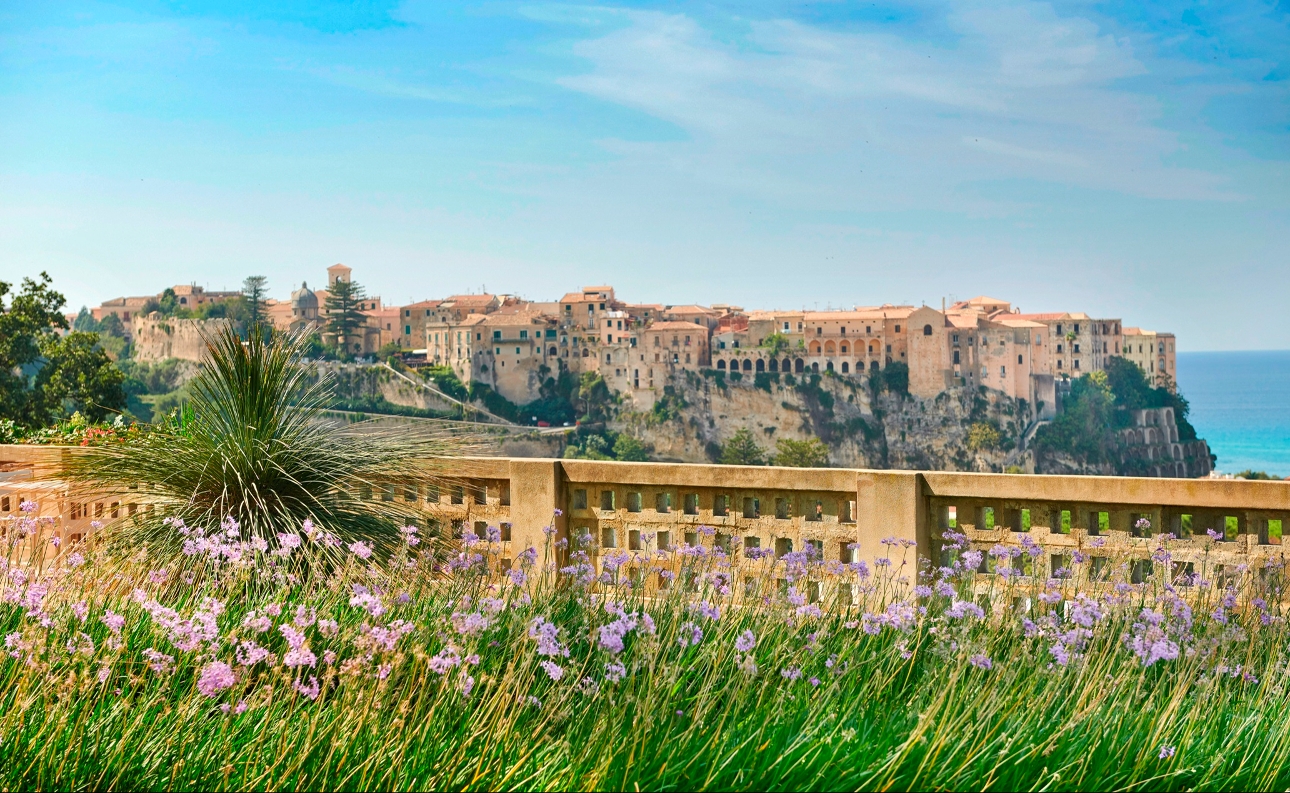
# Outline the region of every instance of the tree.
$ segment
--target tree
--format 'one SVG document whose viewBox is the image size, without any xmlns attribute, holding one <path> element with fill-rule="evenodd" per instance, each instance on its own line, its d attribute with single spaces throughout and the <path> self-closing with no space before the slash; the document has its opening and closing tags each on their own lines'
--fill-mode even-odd
<svg viewBox="0 0 1290 793">
<path fill-rule="evenodd" d="M 64 296 L 52 289 L 52 279 L 42 271 L 39 282 L 24 278 L 22 292 L 14 295 L 9 306 L 5 306 L 5 296 L 11 292 L 11 284 L 0 281 L 0 417 L 20 422 L 29 422 L 35 399 L 30 386 L 31 376 L 38 367 L 41 338 L 55 328 L 67 328 L 67 320 L 60 312 L 65 302 Z"/>
<path fill-rule="evenodd" d="M 779 356 L 791 346 L 788 337 L 781 333 L 775 332 L 766 337 L 761 344 L 762 347 L 770 350 L 772 355 Z"/>
<path fill-rule="evenodd" d="M 41 347 L 45 362 L 35 380 L 38 405 L 31 415 L 43 423 L 79 412 L 91 421 L 103 421 L 111 414 L 118 413 L 126 406 L 127 396 L 123 388 L 125 374 L 115 366 L 104 350 L 99 347 L 97 333 L 72 332 L 62 337 L 52 334 L 45 335 Z"/>
<path fill-rule="evenodd" d="M 124 378 L 98 346 L 98 335 L 75 331 L 61 338 L 55 330 L 66 330 L 69 324 L 61 312 L 66 298 L 52 288 L 52 279 L 42 271 L 39 282 L 24 278 L 22 289 L 6 307 L 4 297 L 11 292 L 11 284 L 0 282 L 0 418 L 31 426 L 42 426 L 55 418 L 80 410 L 95 419 L 123 408 L 126 399 L 121 384 Z"/>
<path fill-rule="evenodd" d="M 808 468 L 827 467 L 829 462 L 829 449 L 819 438 L 811 438 L 804 441 L 797 441 L 789 439 L 778 439 L 776 446 L 777 452 L 774 459 L 774 464 L 778 466 Z"/>
<path fill-rule="evenodd" d="M 335 336 L 343 358 L 350 358 L 351 341 L 366 323 L 368 317 L 359 309 L 366 296 L 362 287 L 358 283 L 351 281 L 337 280 L 331 284 L 325 303 L 327 318 L 325 330 Z"/>
<path fill-rule="evenodd" d="M 247 329 L 249 333 L 255 326 L 266 322 L 265 304 L 267 289 L 267 277 L 257 275 L 247 277 L 243 282 L 242 297 L 245 307 Z"/>
<path fill-rule="evenodd" d="M 746 428 L 741 428 L 723 445 L 719 462 L 728 465 L 762 465 L 766 463 L 764 451 L 758 445 L 750 430 Z"/>
<path fill-rule="evenodd" d="M 624 433 L 619 434 L 613 446 L 613 453 L 616 460 L 623 461 L 641 462 L 650 460 L 646 446 L 633 436 Z"/>
<path fill-rule="evenodd" d="M 72 322 L 71 329 L 75 331 L 94 333 L 100 331 L 100 323 L 93 316 L 87 307 L 83 306 L 80 310 L 75 320 Z"/>
<path fill-rule="evenodd" d="M 609 404 L 613 401 L 613 396 L 601 375 L 597 372 L 590 371 L 582 373 L 577 394 L 577 398 L 582 402 L 584 413 L 582 420 L 587 423 L 601 421 L 607 417 Z"/>
<path fill-rule="evenodd" d="M 967 447 L 973 451 L 989 450 L 997 448 L 1001 440 L 1001 435 L 997 427 L 988 422 L 977 422 L 970 425 L 968 429 Z"/>
</svg>

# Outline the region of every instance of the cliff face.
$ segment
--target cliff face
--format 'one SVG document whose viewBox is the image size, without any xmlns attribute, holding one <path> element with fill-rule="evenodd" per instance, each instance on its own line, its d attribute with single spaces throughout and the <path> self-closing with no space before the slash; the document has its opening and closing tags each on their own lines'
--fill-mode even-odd
<svg viewBox="0 0 1290 793">
<path fill-rule="evenodd" d="M 162 318 L 157 312 L 144 317 L 136 315 L 132 322 L 133 358 L 140 361 L 155 362 L 173 358 L 196 362 L 204 360 L 206 352 L 206 338 L 215 334 L 230 323 L 227 319 L 196 320 L 190 319 Z"/>
<path fill-rule="evenodd" d="M 824 376 L 780 378 L 769 375 L 754 381 L 692 375 L 673 379 L 670 390 L 651 411 L 639 411 L 628 401 L 609 428 L 631 435 L 652 446 L 654 459 L 689 462 L 715 461 L 724 442 L 746 427 L 771 454 L 778 439 L 805 440 L 818 436 L 830 449 L 830 464 L 843 467 L 993 471 L 1002 471 L 1012 465 L 1031 471 L 1030 455 L 1018 450 L 1024 405 L 1001 395 L 962 391 L 927 399 L 884 392 L 875 397 L 866 384 L 849 379 Z"/>
</svg>

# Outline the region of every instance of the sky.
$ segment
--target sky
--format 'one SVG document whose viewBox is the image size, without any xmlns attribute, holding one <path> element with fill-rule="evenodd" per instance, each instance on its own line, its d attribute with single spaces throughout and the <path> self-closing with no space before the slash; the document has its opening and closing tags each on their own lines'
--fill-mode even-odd
<svg viewBox="0 0 1290 793">
<path fill-rule="evenodd" d="M 755 2 L 572 4 L 533 2 L 77 2 L 46 4 L 0 0 L 0 281 L 48 271 L 73 308 L 184 282 L 233 289 L 248 275 L 266 275 L 277 298 L 343 261 L 368 291 L 393 305 L 480 289 L 549 301 L 585 285 L 609 283 L 631 302 L 731 303 L 749 308 L 828 308 L 997 296 L 1028 311 L 1078 311 L 1178 334 L 1180 350 L 1287 349 L 1290 338 L 1290 0 L 1275 2 Z"/>
</svg>

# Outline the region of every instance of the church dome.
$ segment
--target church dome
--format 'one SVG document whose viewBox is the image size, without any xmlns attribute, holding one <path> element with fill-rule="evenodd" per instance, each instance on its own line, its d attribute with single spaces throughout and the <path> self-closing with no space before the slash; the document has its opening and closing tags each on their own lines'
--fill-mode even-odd
<svg viewBox="0 0 1290 793">
<path fill-rule="evenodd" d="M 315 293 L 307 287 L 307 283 L 303 282 L 300 289 L 292 292 L 291 297 L 291 302 L 293 310 L 302 311 L 309 309 L 318 309 L 319 305 L 318 299 Z"/>
</svg>

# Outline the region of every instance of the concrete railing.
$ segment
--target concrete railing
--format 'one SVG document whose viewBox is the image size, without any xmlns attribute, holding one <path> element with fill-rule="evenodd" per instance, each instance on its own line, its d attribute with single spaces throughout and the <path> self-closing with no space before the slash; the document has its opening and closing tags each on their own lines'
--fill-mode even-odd
<svg viewBox="0 0 1290 793">
<path fill-rule="evenodd" d="M 1162 533 L 1172 532 L 1170 576 L 1195 573 L 1208 577 L 1261 568 L 1282 558 L 1281 530 L 1290 516 L 1290 482 L 1022 475 L 841 469 L 814 469 L 508 458 L 464 458 L 457 465 L 458 477 L 433 490 L 411 488 L 397 482 L 371 489 L 370 497 L 421 503 L 428 521 L 448 534 L 469 530 L 483 537 L 487 526 L 500 528 L 506 558 L 527 547 L 544 548 L 549 525 L 561 536 L 590 534 L 593 561 L 609 549 L 649 552 L 697 545 L 769 549 L 780 555 L 814 546 L 826 562 L 873 561 L 889 554 L 886 538 L 907 541 L 923 557 L 942 562 L 940 544 L 947 530 L 962 532 L 981 550 L 997 544 L 1038 547 L 1042 552 L 1017 556 L 1026 576 L 1044 577 L 1068 563 L 1076 551 L 1094 559 L 1130 560 L 1126 575 L 1145 576 Z M 42 505 L 41 514 L 57 513 L 71 528 L 99 514 L 127 514 L 131 505 L 84 503 L 62 490 L 55 505 Z M 59 449 L 0 445 L 0 471 L 55 462 Z M 27 481 L 0 477 L 0 499 L 10 494 L 12 510 Z M 981 572 L 994 571 L 988 557 Z"/>
</svg>

